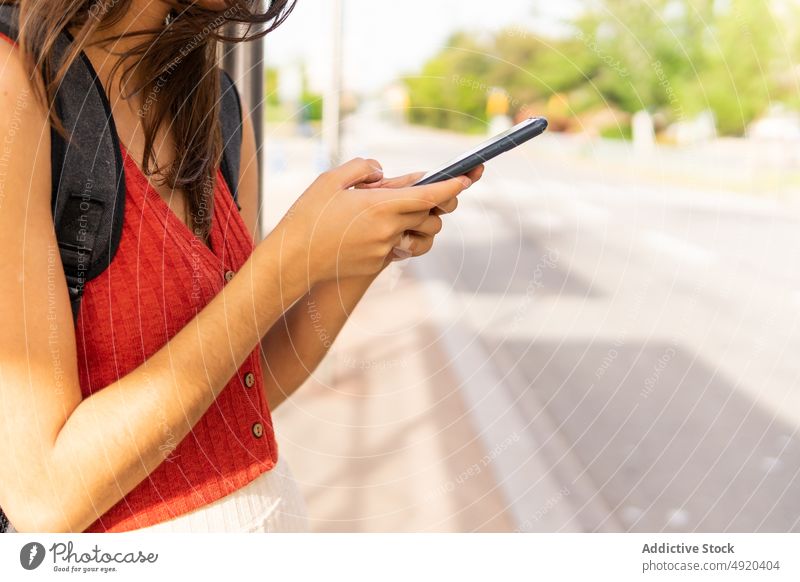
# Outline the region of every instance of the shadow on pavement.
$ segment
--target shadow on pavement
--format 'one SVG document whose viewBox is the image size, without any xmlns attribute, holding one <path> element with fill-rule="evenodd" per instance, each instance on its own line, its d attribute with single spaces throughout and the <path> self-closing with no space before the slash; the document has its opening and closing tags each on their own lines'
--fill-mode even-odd
<svg viewBox="0 0 800 582">
<path fill-rule="evenodd" d="M 681 346 L 664 343 L 588 343 L 506 342 L 499 346 L 507 366 L 515 370 L 509 386 L 519 400 L 519 412 L 535 425 L 547 417 L 568 443 L 568 454 L 576 456 L 586 475 L 559 475 L 566 482 L 588 477 L 620 523 L 631 531 L 772 532 L 800 531 L 800 444 L 794 428 L 738 390 L 736 384 Z M 551 450 L 553 469 L 558 474 L 560 452 Z"/>
<path fill-rule="evenodd" d="M 555 252 L 539 244 L 529 241 L 521 242 L 517 236 L 507 240 L 494 240 L 491 244 L 473 243 L 457 244 L 448 240 L 439 242 L 436 249 L 437 277 L 459 291 L 499 294 L 525 294 L 535 290 L 537 296 L 557 295 L 563 297 L 597 298 L 601 295 L 586 281 L 579 276 L 562 269 L 558 264 L 558 258 Z"/>
</svg>

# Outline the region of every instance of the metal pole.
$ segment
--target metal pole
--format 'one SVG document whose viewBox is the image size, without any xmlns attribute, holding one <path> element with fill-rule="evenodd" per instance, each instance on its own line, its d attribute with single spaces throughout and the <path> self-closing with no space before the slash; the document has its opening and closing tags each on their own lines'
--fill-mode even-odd
<svg viewBox="0 0 800 582">
<path fill-rule="evenodd" d="M 242 98 L 243 106 L 248 107 L 255 134 L 259 176 L 263 177 L 263 108 L 265 76 L 264 71 L 264 47 L 263 38 L 245 43 L 234 43 L 223 47 L 222 66 L 232 77 Z M 258 184 L 258 209 L 263 208 L 263 178 Z M 265 9 L 262 1 L 258 10 Z M 262 230 L 261 219 L 257 227 Z M 259 237 L 264 233 L 258 233 Z"/>
<path fill-rule="evenodd" d="M 331 167 L 341 164 L 341 104 L 342 82 L 342 58 L 343 10 L 343 0 L 333 0 L 332 5 L 333 14 L 332 19 L 332 40 L 331 53 L 332 57 L 331 68 L 331 77 L 324 95 L 323 108 L 323 139 Z"/>
<path fill-rule="evenodd" d="M 251 84 L 249 93 L 250 97 L 251 116 L 254 129 L 257 151 L 259 171 L 259 175 L 263 176 L 263 156 L 264 102 L 265 80 L 264 57 L 264 44 L 263 37 L 250 43 L 250 50 L 251 54 L 250 59 L 253 67 L 250 74 Z M 259 184 L 259 209 L 261 206 L 261 184 Z"/>
</svg>

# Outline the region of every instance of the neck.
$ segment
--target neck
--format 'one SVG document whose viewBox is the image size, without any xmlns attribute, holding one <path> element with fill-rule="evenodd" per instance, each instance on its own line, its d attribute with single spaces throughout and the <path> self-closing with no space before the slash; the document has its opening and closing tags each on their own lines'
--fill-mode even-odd
<svg viewBox="0 0 800 582">
<path fill-rule="evenodd" d="M 131 0 L 130 7 L 122 18 L 111 26 L 95 32 L 88 38 L 85 53 L 92 63 L 98 75 L 106 88 L 116 94 L 123 68 L 118 68 L 112 79 L 112 73 L 116 64 L 121 60 L 121 54 L 142 43 L 146 37 L 141 35 L 130 36 L 108 41 L 118 36 L 162 28 L 171 6 L 161 0 Z"/>
<path fill-rule="evenodd" d="M 92 38 L 92 41 L 124 34 L 134 33 L 149 30 L 158 30 L 164 26 L 164 22 L 171 8 L 169 4 L 161 0 L 131 0 L 130 5 L 126 13 L 118 22 L 99 33 L 98 38 Z M 122 49 L 141 42 L 141 37 L 130 39 L 121 39 L 114 44 L 118 49 Z"/>
</svg>

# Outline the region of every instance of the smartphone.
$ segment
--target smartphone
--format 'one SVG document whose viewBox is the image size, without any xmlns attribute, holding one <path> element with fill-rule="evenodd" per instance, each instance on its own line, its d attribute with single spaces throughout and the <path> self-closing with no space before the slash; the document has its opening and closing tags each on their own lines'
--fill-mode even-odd
<svg viewBox="0 0 800 582">
<path fill-rule="evenodd" d="M 413 185 L 416 186 L 427 185 L 463 175 L 483 163 L 526 142 L 531 139 L 540 135 L 546 130 L 548 123 L 546 119 L 539 117 L 533 117 L 524 121 L 495 137 L 481 144 L 472 150 L 439 168 L 428 173 Z"/>
</svg>

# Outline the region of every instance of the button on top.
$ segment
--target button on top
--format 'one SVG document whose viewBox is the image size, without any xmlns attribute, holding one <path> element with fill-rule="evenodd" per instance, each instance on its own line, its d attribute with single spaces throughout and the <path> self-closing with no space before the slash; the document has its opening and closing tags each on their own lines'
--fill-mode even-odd
<svg viewBox="0 0 800 582">
<path fill-rule="evenodd" d="M 249 372 L 245 374 L 244 378 L 244 382 L 245 386 L 249 388 L 254 386 L 255 382 L 255 375 L 251 372 Z"/>
<path fill-rule="evenodd" d="M 233 278 L 235 274 L 233 271 L 232 271 L 229 270 L 224 273 L 224 278 L 226 282 L 230 282 Z"/>
<path fill-rule="evenodd" d="M 252 432 L 253 436 L 257 438 L 261 438 L 263 435 L 264 430 L 263 429 L 263 425 L 257 422 L 252 425 Z"/>
</svg>

